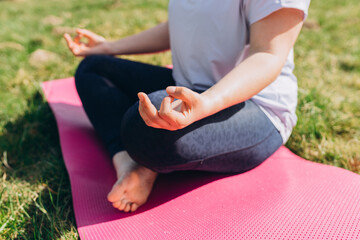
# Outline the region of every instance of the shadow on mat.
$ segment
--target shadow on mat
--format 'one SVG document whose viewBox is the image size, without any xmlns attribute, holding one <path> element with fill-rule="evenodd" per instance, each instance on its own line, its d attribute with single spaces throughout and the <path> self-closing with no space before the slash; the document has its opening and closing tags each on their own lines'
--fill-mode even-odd
<svg viewBox="0 0 360 240">
<path fill-rule="evenodd" d="M 164 174 L 159 176 L 155 184 L 156 184 L 151 194 L 147 203 L 139 209 L 139 213 L 150 209 L 156 207 L 180 196 L 203 186 L 217 180 L 234 175 L 235 174 L 224 174 L 204 172 L 194 171 L 185 171 L 183 172 L 175 172 L 168 174 Z"/>
<path fill-rule="evenodd" d="M 123 219 L 141 214 L 160 206 L 181 196 L 204 186 L 218 180 L 235 175 L 204 172 L 194 171 L 185 171 L 183 172 L 176 172 L 165 174 L 160 174 L 155 183 L 152 191 L 149 197 L 147 202 L 143 205 L 136 211 L 132 213 L 125 213 L 118 210 L 114 208 L 111 210 L 112 214 L 110 214 L 106 211 L 103 212 L 106 214 L 106 219 L 101 218 L 97 219 L 95 218 L 86 220 L 86 224 L 78 223 L 78 227 L 82 227 Z M 106 195 L 103 195 L 104 199 L 106 199 Z M 181 204 L 177 206 L 181 209 Z M 205 198 L 207 196 L 202 196 Z"/>
</svg>

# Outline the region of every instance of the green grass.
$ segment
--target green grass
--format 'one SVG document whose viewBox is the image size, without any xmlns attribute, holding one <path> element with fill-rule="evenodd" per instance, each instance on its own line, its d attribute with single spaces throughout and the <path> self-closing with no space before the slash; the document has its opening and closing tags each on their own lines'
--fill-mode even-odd
<svg viewBox="0 0 360 240">
<path fill-rule="evenodd" d="M 72 76 L 80 59 L 75 59 L 68 50 L 62 37 L 62 33 L 78 27 L 88 28 L 110 39 L 117 39 L 143 30 L 167 19 L 167 0 L 146 1 L 142 0 L 88 0 L 76 1 L 64 0 L 60 1 L 50 0 L 0 0 L 0 155 L 2 163 L 0 169 L 0 239 L 78 239 L 73 212 L 69 180 L 63 162 L 59 145 L 57 130 L 53 116 L 40 91 L 39 83 L 47 80 Z M 310 160 L 344 168 L 360 174 L 360 38 L 359 17 L 360 7 L 358 0 L 330 1 L 313 1 L 307 23 L 298 40 L 295 50 L 297 68 L 296 72 L 299 82 L 299 103 L 297 113 L 299 121 L 287 145 L 293 151 L 299 155 Z M 29 55 L 37 49 L 45 49 L 56 54 L 56 58 L 51 64 L 34 67 L 29 62 Z M 155 55 L 132 56 L 128 58 L 160 65 L 171 64 L 171 56 L 168 52 Z"/>
</svg>

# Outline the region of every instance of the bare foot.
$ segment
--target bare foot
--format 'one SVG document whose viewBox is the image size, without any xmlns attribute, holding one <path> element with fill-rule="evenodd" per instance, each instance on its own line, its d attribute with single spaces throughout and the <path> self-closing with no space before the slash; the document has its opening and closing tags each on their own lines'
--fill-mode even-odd
<svg viewBox="0 0 360 240">
<path fill-rule="evenodd" d="M 112 204 L 116 208 L 122 211 L 128 212 L 132 212 L 142 205 L 146 202 L 151 191 L 154 183 L 157 176 L 157 173 L 149 169 L 139 165 L 134 162 L 126 153 L 121 160 L 116 161 L 114 156 L 114 165 L 116 169 L 118 175 L 118 179 L 109 193 L 107 198 Z M 126 154 L 130 160 L 126 158 Z M 132 161 L 132 164 L 128 164 L 131 162 Z"/>
</svg>

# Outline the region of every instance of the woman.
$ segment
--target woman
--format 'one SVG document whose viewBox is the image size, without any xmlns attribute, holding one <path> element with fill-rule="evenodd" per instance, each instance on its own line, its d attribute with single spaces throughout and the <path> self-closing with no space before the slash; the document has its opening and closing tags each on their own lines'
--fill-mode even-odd
<svg viewBox="0 0 360 240">
<path fill-rule="evenodd" d="M 131 213 L 146 202 L 158 173 L 165 173 L 178 170 L 197 170 L 219 172 L 245 172 L 261 164 L 287 140 L 296 122 L 297 83 L 293 72 L 292 49 L 307 14 L 309 0 L 229 0 L 225 1 L 211 0 L 169 0 L 169 21 L 141 33 L 111 43 L 87 30 L 79 29 L 74 40 L 66 33 L 65 38 L 70 49 L 77 56 L 87 56 L 79 66 L 75 75 L 77 89 L 87 115 L 112 156 L 118 179 L 107 197 L 116 209 Z M 111 55 L 152 53 L 168 50 L 172 50 L 173 70 L 112 57 Z M 83 37 L 89 39 L 87 44 L 80 42 Z"/>
</svg>

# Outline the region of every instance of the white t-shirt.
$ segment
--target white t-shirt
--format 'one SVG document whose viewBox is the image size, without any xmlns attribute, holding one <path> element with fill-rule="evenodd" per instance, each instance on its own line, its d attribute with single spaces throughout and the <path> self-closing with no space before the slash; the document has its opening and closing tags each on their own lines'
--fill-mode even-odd
<svg viewBox="0 0 360 240">
<path fill-rule="evenodd" d="M 172 54 L 173 68 L 173 76 L 178 86 L 183 86 L 197 90 L 206 90 L 220 80 L 237 65 L 246 54 L 246 45 L 249 44 L 250 25 L 255 22 L 282 8 L 295 8 L 303 11 L 306 19 L 310 0 L 170 0 L 168 9 L 169 19 L 170 42 Z M 270 119 L 279 131 L 285 143 L 288 139 L 297 120 L 295 112 L 297 101 L 297 80 L 293 73 L 294 63 L 292 49 L 280 74 L 276 80 L 251 99 L 260 107 Z"/>
</svg>

